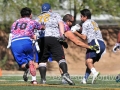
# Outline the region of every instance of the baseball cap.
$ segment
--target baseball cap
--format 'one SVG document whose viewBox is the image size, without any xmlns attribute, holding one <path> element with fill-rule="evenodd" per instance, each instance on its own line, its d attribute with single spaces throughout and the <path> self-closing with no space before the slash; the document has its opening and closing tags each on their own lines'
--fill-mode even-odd
<svg viewBox="0 0 120 90">
<path fill-rule="evenodd" d="M 42 4 L 42 8 L 41 6 L 42 10 L 42 13 L 47 12 L 51 9 L 51 5 L 49 3 L 46 3 Z"/>
</svg>

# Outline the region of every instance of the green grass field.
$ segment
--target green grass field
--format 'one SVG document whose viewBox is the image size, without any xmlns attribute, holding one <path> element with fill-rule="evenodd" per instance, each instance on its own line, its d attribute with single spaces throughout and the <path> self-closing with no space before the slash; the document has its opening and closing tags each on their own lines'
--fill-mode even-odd
<svg viewBox="0 0 120 90">
<path fill-rule="evenodd" d="M 80 82 L 82 78 L 82 76 L 72 76 L 71 78 L 75 83 L 75 85 L 73 86 L 71 86 L 67 84 L 61 84 L 61 78 L 58 76 L 47 76 L 47 84 L 43 85 L 39 84 L 35 85 L 30 84 L 31 77 L 29 77 L 29 81 L 28 82 L 24 82 L 22 78 L 22 76 L 1 76 L 0 79 L 0 90 L 120 90 L 120 82 L 118 83 L 115 82 L 115 76 L 105 75 L 101 76 L 99 76 L 98 79 L 95 84 L 91 84 L 92 77 L 90 77 L 87 84 L 81 84 Z M 40 79 L 39 75 L 37 78 L 38 84 L 40 80 Z"/>
</svg>

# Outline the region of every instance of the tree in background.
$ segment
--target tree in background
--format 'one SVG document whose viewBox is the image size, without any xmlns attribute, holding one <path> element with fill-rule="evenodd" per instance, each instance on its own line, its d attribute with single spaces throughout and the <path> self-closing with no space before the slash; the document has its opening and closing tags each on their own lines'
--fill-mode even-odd
<svg viewBox="0 0 120 90">
<path fill-rule="evenodd" d="M 40 10 L 42 3 L 43 3 L 47 2 L 51 4 L 53 10 L 54 9 L 62 9 L 60 10 L 66 9 L 70 11 L 70 14 L 73 10 L 74 13 L 74 17 L 76 21 L 76 17 L 78 13 L 79 13 L 81 9 L 85 8 L 90 9 L 93 15 L 108 14 L 113 16 L 117 16 L 120 17 L 120 12 L 119 14 L 120 8 L 119 9 L 120 5 L 120 4 L 119 0 L 0 0 L 0 25 L 1 23 L 0 28 L 3 30 L 7 30 L 8 32 L 8 28 L 9 30 L 11 24 L 16 18 L 20 17 L 20 16 L 19 12 L 21 8 L 26 7 L 26 6 L 31 8 L 33 12 L 33 15 L 37 15 L 40 14 Z M 67 2 L 67 6 L 66 7 L 68 8 L 63 8 L 66 6 L 61 3 L 66 2 Z"/>
<path fill-rule="evenodd" d="M 120 4 L 119 0 L 59 0 L 62 2 L 63 1 L 64 2 L 68 2 L 67 6 L 68 8 L 69 11 L 70 9 L 70 14 L 73 10 L 74 12 L 73 13 L 75 14 L 73 14 L 76 21 L 76 17 L 79 12 L 80 14 L 80 10 L 81 10 L 85 8 L 90 9 L 90 10 L 92 13 L 92 15 L 96 16 L 102 14 L 106 14 L 114 16 L 120 17 L 120 10 L 119 6 L 120 8 Z M 63 7 L 64 9 L 64 6 Z"/>
<path fill-rule="evenodd" d="M 37 15 L 40 14 L 41 7 L 42 3 L 48 2 L 49 3 L 54 7 L 58 7 L 59 6 L 58 4 L 58 0 L 0 0 L 0 12 L 1 10 L 0 15 L 0 29 L 4 30 L 8 32 L 10 31 L 9 28 L 10 30 L 11 23 L 15 20 L 20 17 L 20 13 L 18 12 L 22 9 L 20 8 L 27 7 L 28 7 L 32 9 L 33 13 L 33 15 Z"/>
</svg>

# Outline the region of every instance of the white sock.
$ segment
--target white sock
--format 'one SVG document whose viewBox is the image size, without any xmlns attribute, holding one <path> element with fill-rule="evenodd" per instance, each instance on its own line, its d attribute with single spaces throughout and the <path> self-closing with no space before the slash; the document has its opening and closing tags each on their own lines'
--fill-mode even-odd
<svg viewBox="0 0 120 90">
<path fill-rule="evenodd" d="M 36 81 L 36 76 L 32 76 L 32 81 Z"/>
<path fill-rule="evenodd" d="M 91 72 L 94 74 L 97 72 L 95 68 L 91 68 Z"/>
<path fill-rule="evenodd" d="M 83 81 L 86 81 L 85 77 L 84 79 L 83 77 Z"/>
</svg>

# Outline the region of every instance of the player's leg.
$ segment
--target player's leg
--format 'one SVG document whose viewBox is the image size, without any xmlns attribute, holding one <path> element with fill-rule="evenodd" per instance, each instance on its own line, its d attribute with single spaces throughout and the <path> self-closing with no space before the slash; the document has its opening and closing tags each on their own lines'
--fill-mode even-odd
<svg viewBox="0 0 120 90">
<path fill-rule="evenodd" d="M 25 68 L 23 76 L 23 80 L 27 82 L 28 80 L 29 75 L 30 73 L 29 68 L 29 64 L 28 63 L 24 64 L 20 67 Z"/>
<path fill-rule="evenodd" d="M 67 63 L 66 62 L 64 53 L 63 48 L 59 42 L 58 42 L 56 38 L 52 38 L 52 42 L 51 40 L 50 45 L 52 45 L 50 49 L 50 51 L 52 54 L 53 60 L 56 60 L 58 62 L 59 66 L 59 67 L 62 71 L 63 73 L 63 77 L 70 85 L 74 85 L 74 83 L 70 78 L 69 73 L 68 75 L 68 70 Z"/>
<path fill-rule="evenodd" d="M 89 76 L 91 74 L 91 70 L 86 66 L 86 69 L 85 74 L 81 82 L 82 84 L 86 84 Z"/>
<path fill-rule="evenodd" d="M 33 54 L 32 44 L 31 40 L 20 40 L 12 42 L 11 50 L 16 61 L 20 67 L 24 70 L 25 70 L 23 77 L 24 81 L 27 81 L 28 79 L 29 69 L 32 76 L 34 76 L 36 75 L 36 70 L 34 66 L 33 57 L 34 59 Z M 20 48 L 15 48 L 18 47 Z"/>
<path fill-rule="evenodd" d="M 97 69 L 94 67 L 94 63 L 96 59 L 97 53 L 93 50 L 87 50 L 86 55 L 86 64 L 89 69 L 92 73 L 93 75 L 92 84 L 93 84 L 95 79 L 99 74 L 99 72 L 95 70 Z M 93 40 L 88 44 L 92 45 L 95 45 L 95 40 Z"/>
<path fill-rule="evenodd" d="M 25 74 L 27 77 L 28 75 L 27 74 L 29 66 L 27 59 L 25 59 L 26 57 L 24 53 L 23 52 L 23 47 L 21 47 L 22 45 L 20 44 L 23 44 L 19 41 L 16 41 L 12 42 L 11 48 L 10 48 L 15 60 L 16 60 L 17 63 L 22 70 L 26 71 L 26 73 L 24 73 L 23 77 L 25 82 L 26 81 L 29 79 L 25 77 L 24 79 Z M 15 48 L 18 47 L 20 48 Z"/>
<path fill-rule="evenodd" d="M 59 69 L 61 76 L 62 85 L 63 84 L 68 84 L 68 82 L 64 79 L 63 75 L 64 75 L 60 67 Z"/>
<path fill-rule="evenodd" d="M 98 43 L 100 47 L 100 51 L 101 52 L 97 53 L 94 51 L 88 51 L 87 56 L 87 64 L 93 75 L 92 84 L 94 83 L 94 82 L 100 74 L 98 71 L 97 72 L 94 66 L 94 63 L 100 61 L 98 60 L 102 57 L 101 56 L 105 50 L 105 45 L 103 41 L 97 40 Z M 96 44 L 96 41 L 94 40 L 89 44 L 94 45 Z"/>
<path fill-rule="evenodd" d="M 41 63 L 39 63 L 39 70 L 41 78 L 40 83 L 41 84 L 45 84 L 46 82 L 46 73 L 47 69 L 46 68 L 47 64 L 43 62 Z"/>
<path fill-rule="evenodd" d="M 64 59 L 62 59 L 58 61 L 59 65 L 60 70 L 61 69 L 63 73 L 62 74 L 63 79 L 67 81 L 69 85 L 74 85 L 74 83 L 70 78 L 70 76 L 68 72 L 66 60 Z"/>
<path fill-rule="evenodd" d="M 98 43 L 100 48 L 99 47 L 100 50 L 99 51 L 101 52 L 97 53 L 97 54 L 95 58 L 93 58 L 93 66 L 95 62 L 98 62 L 105 51 L 105 47 L 106 47 L 103 41 L 99 40 L 97 40 Z M 94 74 L 93 77 L 92 83 L 94 83 L 94 82 L 100 74 L 99 72 L 98 72 Z M 97 41 L 95 41 L 95 42 L 96 42 Z"/>
<path fill-rule="evenodd" d="M 48 46 L 47 48 L 48 44 L 45 42 L 47 41 L 46 37 L 44 38 L 42 38 L 38 39 L 38 43 L 41 51 L 40 50 L 39 57 L 39 71 L 41 79 L 40 82 L 41 84 L 45 84 L 46 82 L 46 75 L 47 67 L 46 69 L 47 65 L 48 64 L 46 64 L 48 60 L 50 53 L 48 50 Z"/>
<path fill-rule="evenodd" d="M 63 77 L 63 73 L 61 69 L 62 68 L 59 68 L 60 74 L 61 74 L 62 84 L 69 84 L 67 82 Z M 51 52 L 50 55 L 48 59 L 48 62 L 52 62 L 53 61 Z"/>
<path fill-rule="evenodd" d="M 33 45 L 33 49 L 34 57 L 34 65 L 37 70 L 38 67 L 38 62 L 39 60 L 37 48 Z M 32 77 L 32 81 L 31 82 L 32 84 L 36 83 L 37 85 L 36 76 L 37 75 L 33 76 Z"/>
<path fill-rule="evenodd" d="M 33 58 L 33 59 L 32 63 L 31 61 L 27 64 L 25 65 L 28 66 L 26 70 L 25 69 L 23 77 L 24 81 L 27 81 L 30 73 L 30 69 L 33 70 L 35 69 L 35 74 L 36 72 L 36 68 L 38 67 L 38 54 L 36 49 L 34 45 L 32 48 L 34 49 L 32 49 L 33 51 L 34 52 L 30 54 L 26 57 L 29 58 Z M 36 74 L 35 75 L 31 74 L 32 78 L 31 84 L 37 84 L 36 78 Z M 29 65 L 32 64 L 31 66 Z M 32 54 L 33 54 L 33 55 L 32 56 Z"/>
</svg>

